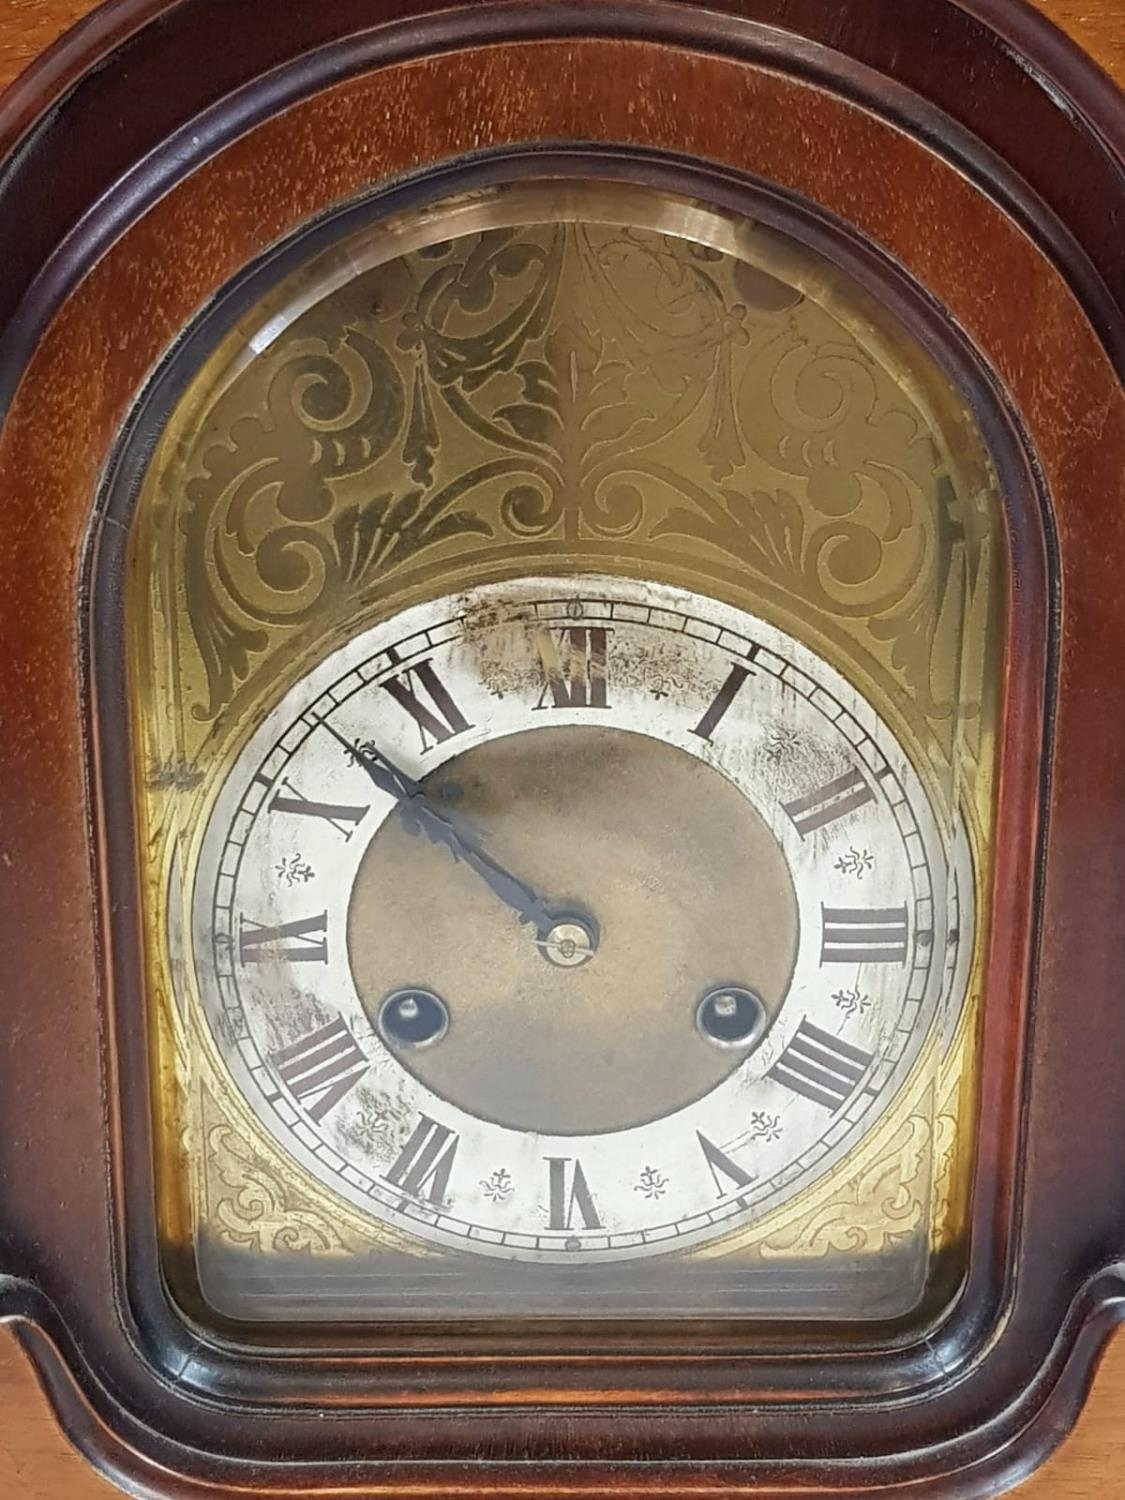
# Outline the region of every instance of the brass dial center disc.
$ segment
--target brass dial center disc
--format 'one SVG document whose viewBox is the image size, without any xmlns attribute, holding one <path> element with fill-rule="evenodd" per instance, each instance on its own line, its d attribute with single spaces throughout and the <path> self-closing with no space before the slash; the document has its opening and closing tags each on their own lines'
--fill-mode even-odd
<svg viewBox="0 0 1125 1500">
<path fill-rule="evenodd" d="M 439 1044 L 423 1049 L 395 1048 L 396 1057 L 429 1088 L 470 1114 L 518 1129 L 564 1134 L 622 1130 L 662 1116 L 703 1096 L 740 1064 L 746 1049 L 716 1047 L 695 1025 L 699 996 L 720 983 L 755 990 L 773 1019 L 785 994 L 797 952 L 797 904 L 785 858 L 764 820 L 731 782 L 693 756 L 643 735 L 606 728 L 557 727 L 525 732 L 479 746 L 451 760 L 423 783 L 436 802 L 457 788 L 456 812 L 482 834 L 488 853 L 558 906 L 588 912 L 600 927 L 596 951 L 579 963 L 544 962 L 533 926 L 521 924 L 472 871 L 454 862 L 447 850 L 408 833 L 395 813 L 378 830 L 362 860 L 349 907 L 348 952 L 359 995 L 373 1022 L 387 992 L 416 985 L 443 997 L 450 1025 Z"/>
</svg>

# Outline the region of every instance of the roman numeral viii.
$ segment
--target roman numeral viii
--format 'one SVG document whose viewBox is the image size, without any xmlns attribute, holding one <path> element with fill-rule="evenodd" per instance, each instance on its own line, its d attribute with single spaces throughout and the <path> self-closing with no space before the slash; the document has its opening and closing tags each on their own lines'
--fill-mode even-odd
<svg viewBox="0 0 1125 1500">
<path fill-rule="evenodd" d="M 314 1121 L 318 1122 L 350 1092 L 368 1070 L 368 1060 L 342 1018 L 338 1018 L 290 1045 L 270 1054 L 268 1059 L 279 1079 Z"/>
<path fill-rule="evenodd" d="M 888 963 L 905 964 L 908 950 L 908 922 L 906 905 L 895 908 L 843 909 L 822 907 L 822 934 L 821 963 Z"/>
<path fill-rule="evenodd" d="M 862 774 L 854 768 L 811 792 L 782 806 L 802 838 L 865 804 L 874 800 L 874 794 Z"/>
<path fill-rule="evenodd" d="M 824 1031 L 805 1019 L 793 1039 L 769 1072 L 769 1076 L 793 1091 L 833 1111 L 838 1110 L 859 1083 L 873 1059 L 871 1054 Z"/>
<path fill-rule="evenodd" d="M 416 1197 L 425 1197 L 432 1205 L 441 1206 L 446 1200 L 449 1181 L 460 1138 L 453 1130 L 423 1114 L 392 1167 L 385 1174 L 386 1180 L 406 1193 Z"/>
<path fill-rule="evenodd" d="M 471 727 L 438 675 L 430 659 L 426 657 L 395 677 L 384 680 L 380 686 L 412 716 L 418 726 L 424 751 Z"/>
<path fill-rule="evenodd" d="M 239 921 L 239 950 L 241 961 L 246 964 L 281 958 L 291 963 L 328 961 L 327 928 L 327 911 L 314 916 L 276 925 L 259 924 L 241 914 Z"/>
<path fill-rule="evenodd" d="M 553 708 L 605 708 L 607 704 L 608 648 L 609 631 L 604 627 L 573 626 L 556 633 L 543 630 L 537 634 L 537 646 L 546 683 L 535 708 L 545 708 L 549 696 Z"/>
<path fill-rule="evenodd" d="M 602 1227 L 580 1161 L 568 1158 L 547 1158 L 549 1169 L 549 1223 L 552 1230 L 568 1230 L 572 1228 L 575 1211 L 579 1215 L 585 1228 L 589 1229 Z"/>
</svg>

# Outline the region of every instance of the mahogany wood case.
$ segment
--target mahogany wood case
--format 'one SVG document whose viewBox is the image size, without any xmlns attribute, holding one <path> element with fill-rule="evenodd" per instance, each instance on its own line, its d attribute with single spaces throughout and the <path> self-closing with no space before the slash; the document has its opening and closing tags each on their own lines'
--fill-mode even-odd
<svg viewBox="0 0 1125 1500">
<path fill-rule="evenodd" d="M 1102 1350 L 1125 1312 L 1125 917 L 1125 672 L 1125 107 L 1114 82 L 1043 16 L 1014 0 L 542 0 L 483 0 L 453 8 L 422 0 L 110 0 L 38 58 L 0 97 L 0 990 L 0 1487 L 15 1500 L 126 1491 L 153 1496 L 749 1495 L 991 1495 L 1018 1483 L 1029 1496 L 1111 1496 L 1125 1488 L 1125 1446 L 1113 1430 L 1123 1378 L 1119 1343 L 1102 1368 L 1096 1417 L 1035 1476 L 1077 1417 Z M 981 423 L 1002 476 L 1009 553 L 996 870 L 986 1004 L 968 1271 L 942 1318 L 888 1344 L 825 1350 L 799 1329 L 744 1342 L 737 1325 L 393 1329 L 247 1349 L 186 1322 L 164 1291 L 156 1245 L 149 1086 L 134 913 L 106 874 L 121 841 L 103 792 L 91 558 L 120 546 L 106 484 L 121 431 L 153 371 L 217 291 L 288 238 L 357 200 L 511 179 L 549 162 L 554 170 L 660 185 L 690 179 L 696 192 L 791 228 L 869 287 L 951 371 Z M 0 58 L 19 55 L 25 27 L 52 23 L 51 8 L 12 3 L 0 21 Z M 1110 63 L 1123 21 L 1112 3 L 1098 11 Z"/>
</svg>

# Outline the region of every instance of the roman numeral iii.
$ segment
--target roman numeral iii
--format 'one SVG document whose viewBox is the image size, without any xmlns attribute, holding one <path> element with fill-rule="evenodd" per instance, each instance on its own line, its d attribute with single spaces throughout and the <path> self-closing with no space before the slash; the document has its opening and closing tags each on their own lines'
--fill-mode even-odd
<svg viewBox="0 0 1125 1500">
<path fill-rule="evenodd" d="M 824 1031 L 805 1019 L 793 1039 L 767 1075 L 795 1092 L 833 1111 L 838 1110 L 858 1085 L 873 1059 L 871 1054 Z"/>
<path fill-rule="evenodd" d="M 537 646 L 546 683 L 535 708 L 545 708 L 549 696 L 553 708 L 605 708 L 607 704 L 608 649 L 609 633 L 605 627 L 572 626 L 559 633 L 543 630 L 537 634 Z"/>
<path fill-rule="evenodd" d="M 384 680 L 380 686 L 417 722 L 424 751 L 471 727 L 438 675 L 430 659 L 426 657 L 395 677 Z"/>
<path fill-rule="evenodd" d="M 907 959 L 908 943 L 908 922 L 906 905 L 895 908 L 844 909 L 822 907 L 822 934 L 821 963 L 892 963 L 904 965 Z"/>
<path fill-rule="evenodd" d="M 290 1045 L 270 1054 L 268 1059 L 279 1079 L 314 1121 L 318 1122 L 348 1094 L 368 1070 L 368 1060 L 342 1018 L 338 1018 Z"/>
</svg>

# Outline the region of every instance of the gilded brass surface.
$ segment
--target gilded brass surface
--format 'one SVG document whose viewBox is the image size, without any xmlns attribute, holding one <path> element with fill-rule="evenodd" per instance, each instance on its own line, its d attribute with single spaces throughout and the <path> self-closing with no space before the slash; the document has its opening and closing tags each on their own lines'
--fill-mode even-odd
<svg viewBox="0 0 1125 1500">
<path fill-rule="evenodd" d="M 581 970 L 552 967 L 537 950 L 532 929 L 518 925 L 492 895 L 435 845 L 421 847 L 398 819 L 388 822 L 371 841 L 354 888 L 349 921 L 349 954 L 358 991 L 373 1021 L 387 991 L 416 983 L 448 999 L 456 1016 L 440 1048 L 394 1049 L 405 1066 L 436 1091 L 472 1114 L 518 1128 L 567 1133 L 626 1129 L 700 1098 L 743 1061 L 745 1050 L 715 1048 L 695 1028 L 699 996 L 717 983 L 738 981 L 758 992 L 772 1018 L 785 995 L 796 952 L 797 904 L 784 857 L 766 825 L 734 785 L 674 747 L 618 730 L 543 729 L 486 744 L 457 757 L 427 781 L 427 788 L 458 787 L 458 811 L 489 830 L 490 854 L 556 901 L 595 911 L 603 941 Z M 519 1034 L 520 1067 L 512 1068 L 509 1039 Z"/>
<path fill-rule="evenodd" d="M 658 579 L 726 599 L 803 639 L 867 695 L 904 743 L 952 840 L 958 815 L 968 828 L 975 870 L 977 951 L 986 928 L 999 632 L 1000 523 L 994 476 L 968 413 L 938 370 L 873 301 L 828 263 L 776 232 L 689 201 L 632 187 L 549 183 L 483 192 L 362 231 L 282 282 L 220 342 L 172 414 L 149 469 L 134 523 L 127 608 L 150 993 L 155 1008 L 163 1232 L 174 1241 L 202 1218 L 219 1239 L 336 1254 L 344 1247 L 405 1243 L 298 1176 L 234 1095 L 198 1017 L 189 966 L 169 955 L 166 931 L 186 909 L 193 863 L 209 805 L 247 735 L 289 684 L 350 633 L 415 601 L 497 576 L 590 570 Z M 847 1163 L 765 1219 L 700 1253 L 808 1256 L 875 1250 L 920 1229 L 939 1247 L 962 1233 L 971 1142 L 978 987 L 975 976 L 958 1031 L 943 1058 L 932 1047 L 895 1105 Z M 615 1106 L 630 1119 L 652 1108 L 662 1083 Z M 184 1143 L 200 1164 L 193 1196 L 185 1196 Z M 771 1004 L 784 977 L 761 970 Z"/>
</svg>

